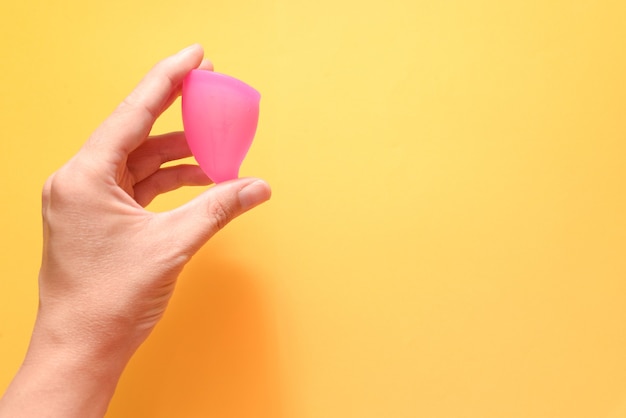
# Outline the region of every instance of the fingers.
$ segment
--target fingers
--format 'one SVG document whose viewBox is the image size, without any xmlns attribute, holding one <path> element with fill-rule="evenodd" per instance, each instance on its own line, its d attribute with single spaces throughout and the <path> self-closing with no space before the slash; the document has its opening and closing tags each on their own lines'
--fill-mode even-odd
<svg viewBox="0 0 626 418">
<path fill-rule="evenodd" d="M 165 105 L 164 108 L 165 109 L 169 108 L 174 101 L 181 95 L 182 91 L 182 84 L 173 92 L 172 92 Z M 212 62 L 205 57 L 200 64 L 197 69 L 205 70 L 209 71 L 213 71 L 214 67 Z"/>
<path fill-rule="evenodd" d="M 188 157 L 192 155 L 187 143 L 184 132 L 175 132 L 153 137 L 143 143 L 128 156 L 127 166 L 134 180 L 134 183 L 138 183 L 157 171 L 163 163 Z"/>
<path fill-rule="evenodd" d="M 268 184 L 262 180 L 251 178 L 245 178 L 218 184 L 188 203 L 170 212 L 161 214 L 167 218 L 165 222 L 176 230 L 176 236 L 183 240 L 179 243 L 184 246 L 183 251 L 189 256 L 196 252 L 204 243 L 233 219 L 258 205 L 270 199 L 271 195 L 271 190 Z"/>
<path fill-rule="evenodd" d="M 165 109 L 170 99 L 179 89 L 183 79 L 189 71 L 198 67 L 202 63 L 203 51 L 201 45 L 193 45 L 161 61 L 145 76 L 135 89 L 93 135 L 90 141 L 102 149 L 119 155 L 126 156 L 143 142 L 148 135 L 156 119 Z"/>
<path fill-rule="evenodd" d="M 214 71 L 214 66 L 212 62 L 209 59 L 205 58 L 204 58 L 198 67 L 198 69 L 200 69 L 210 71 Z"/>
<path fill-rule="evenodd" d="M 153 174 L 134 186 L 134 198 L 141 206 L 146 207 L 157 195 L 177 189 L 183 186 L 199 186 L 212 184 L 212 182 L 197 165 L 179 165 L 160 169 Z"/>
</svg>

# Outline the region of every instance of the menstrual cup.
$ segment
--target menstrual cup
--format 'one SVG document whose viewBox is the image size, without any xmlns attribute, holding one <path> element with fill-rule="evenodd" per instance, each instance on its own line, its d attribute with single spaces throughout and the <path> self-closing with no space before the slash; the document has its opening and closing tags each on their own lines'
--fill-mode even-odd
<svg viewBox="0 0 626 418">
<path fill-rule="evenodd" d="M 203 171 L 216 183 L 237 178 L 241 164 L 249 149 L 255 134 L 258 122 L 260 95 L 256 90 L 238 79 L 222 74 L 204 70 L 192 70 L 184 79 L 182 89 L 182 112 L 185 135 L 191 151 Z"/>
</svg>

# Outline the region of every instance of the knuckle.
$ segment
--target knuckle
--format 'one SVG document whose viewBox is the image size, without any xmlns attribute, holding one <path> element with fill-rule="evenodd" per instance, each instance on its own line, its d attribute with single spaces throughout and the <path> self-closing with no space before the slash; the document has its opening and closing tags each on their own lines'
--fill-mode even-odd
<svg viewBox="0 0 626 418">
<path fill-rule="evenodd" d="M 55 173 L 54 173 L 48 177 L 43 186 L 42 191 L 42 205 L 45 209 L 48 206 L 50 201 L 52 184 L 54 180 Z"/>
<path fill-rule="evenodd" d="M 232 207 L 226 203 L 223 199 L 218 198 L 214 198 L 210 203 L 208 207 L 208 213 L 210 221 L 214 224 L 217 230 L 219 230 L 225 227 L 231 219 L 233 211 Z"/>
<path fill-rule="evenodd" d="M 42 195 L 42 199 L 46 207 L 53 207 L 70 203 L 76 203 L 79 201 L 84 200 L 84 196 L 90 192 L 85 186 L 84 181 L 85 173 L 73 167 L 64 166 L 49 177 L 44 185 Z"/>
</svg>

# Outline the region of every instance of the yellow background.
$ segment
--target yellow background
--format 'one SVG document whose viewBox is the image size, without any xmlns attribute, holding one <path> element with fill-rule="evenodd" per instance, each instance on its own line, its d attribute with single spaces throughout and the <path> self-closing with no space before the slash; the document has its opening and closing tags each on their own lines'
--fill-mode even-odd
<svg viewBox="0 0 626 418">
<path fill-rule="evenodd" d="M 167 315 L 129 365 L 111 405 L 108 417 L 376 417 L 481 418 L 626 417 L 626 4 L 622 1 L 475 1 L 389 0 L 382 2 L 349 0 L 171 1 L 30 1 L 4 1 L 0 7 L 1 232 L 0 241 L 0 391 L 7 386 L 25 351 L 36 308 L 36 282 L 40 251 L 39 191 L 46 177 L 63 164 L 156 61 L 193 42 L 201 42 L 218 70 L 242 78 L 263 93 L 259 132 L 240 174 L 264 177 L 273 187 L 273 201 L 229 225 L 195 257 L 185 270 Z M 201 191 L 181 190 L 156 201 L 153 210 L 175 207 Z M 158 133 L 182 128 L 178 102 L 154 127 Z"/>
</svg>

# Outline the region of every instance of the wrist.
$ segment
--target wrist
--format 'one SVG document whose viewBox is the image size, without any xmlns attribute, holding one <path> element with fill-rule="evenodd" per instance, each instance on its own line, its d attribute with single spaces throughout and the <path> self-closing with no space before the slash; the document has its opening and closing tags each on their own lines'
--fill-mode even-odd
<svg viewBox="0 0 626 418">
<path fill-rule="evenodd" d="M 47 320 L 40 315 L 37 320 L 29 348 L 23 363 L 0 403 L 0 417 L 38 417 L 42 416 L 70 418 L 75 417 L 103 417 L 123 371 L 134 350 L 117 344 L 112 339 L 98 338 L 88 334 L 74 336 L 72 330 L 61 330 L 47 326 Z"/>
<path fill-rule="evenodd" d="M 80 314 L 76 312 L 69 312 L 58 315 L 48 312 L 44 313 L 40 310 L 36 321 L 31 340 L 24 362 L 25 366 L 45 364 L 51 367 L 65 367 L 68 374 L 87 377 L 105 383 L 110 380 L 116 382 L 136 349 L 140 343 L 133 344 L 134 339 L 129 338 L 122 327 L 113 330 L 111 325 L 96 319 L 90 319 L 84 315 L 77 318 Z"/>
</svg>

